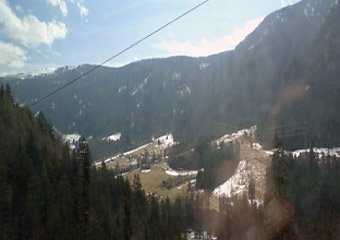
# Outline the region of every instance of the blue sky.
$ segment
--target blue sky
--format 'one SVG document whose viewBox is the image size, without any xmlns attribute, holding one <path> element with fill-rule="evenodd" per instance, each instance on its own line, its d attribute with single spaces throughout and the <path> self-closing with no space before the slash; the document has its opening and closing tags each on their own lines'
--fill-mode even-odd
<svg viewBox="0 0 340 240">
<path fill-rule="evenodd" d="M 197 4 L 202 0 L 195 0 L 35 0 L 0 0 L 0 75 L 22 72 L 30 72 L 44 68 L 53 68 L 68 65 L 77 65 L 87 63 L 95 64 L 101 62 Z M 211 0 L 206 4 L 146 41 L 122 55 L 108 64 L 110 66 L 119 66 L 130 62 L 147 58 L 164 57 L 176 55 L 204 56 L 232 49 L 261 22 L 266 15 L 285 6 L 296 3 L 298 0 L 245 0 L 241 1 L 231 0 Z"/>
</svg>

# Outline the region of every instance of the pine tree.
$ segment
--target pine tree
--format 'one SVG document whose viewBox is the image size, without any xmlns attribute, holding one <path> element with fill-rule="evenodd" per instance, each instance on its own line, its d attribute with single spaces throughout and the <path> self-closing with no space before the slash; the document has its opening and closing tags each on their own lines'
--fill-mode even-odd
<svg viewBox="0 0 340 240">
<path fill-rule="evenodd" d="M 5 90 L 2 84 L 0 87 L 0 101 L 2 101 L 5 95 Z"/>
<path fill-rule="evenodd" d="M 7 83 L 5 87 L 5 96 L 12 102 L 13 102 L 13 98 L 11 90 L 10 85 Z"/>
<path fill-rule="evenodd" d="M 37 117 L 37 127 L 40 132 L 44 134 L 47 134 L 52 137 L 53 136 L 53 132 L 52 128 L 50 124 L 47 120 L 45 116 L 42 112 L 39 112 L 38 116 Z"/>
<path fill-rule="evenodd" d="M 90 179 L 91 173 L 91 164 L 89 147 L 84 137 L 82 136 L 79 141 L 79 146 L 77 152 L 77 161 L 81 164 L 82 168 L 81 177 L 81 192 L 80 209 L 80 213 L 81 233 L 84 239 L 90 239 L 89 229 L 90 227 L 89 220 L 90 222 L 90 191 L 91 177 Z"/>
</svg>

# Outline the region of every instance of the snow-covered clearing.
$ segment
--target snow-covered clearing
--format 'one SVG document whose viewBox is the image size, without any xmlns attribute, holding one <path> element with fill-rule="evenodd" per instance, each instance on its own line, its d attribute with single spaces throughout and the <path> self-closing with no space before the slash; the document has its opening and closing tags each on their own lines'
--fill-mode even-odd
<svg viewBox="0 0 340 240">
<path fill-rule="evenodd" d="M 215 189 L 213 193 L 216 195 L 221 196 L 230 197 L 238 194 L 242 194 L 246 187 L 247 181 L 246 162 L 247 161 L 244 160 L 240 161 L 235 173 L 231 178 L 221 185 Z"/>
<path fill-rule="evenodd" d="M 257 202 L 259 203 L 263 201 L 264 194 L 265 190 L 265 177 L 266 169 L 270 163 L 270 155 L 272 155 L 272 151 L 266 151 L 261 144 L 255 142 L 251 144 L 251 140 L 248 140 L 248 138 L 242 138 L 245 136 L 251 137 L 253 140 L 255 135 L 256 130 L 256 126 L 246 129 L 241 130 L 235 133 L 228 134 L 215 141 L 218 143 L 235 141 L 239 139 L 242 139 L 240 147 L 240 161 L 232 177 L 231 177 L 225 182 L 216 188 L 213 192 L 214 196 L 220 197 L 224 196 L 225 197 L 242 196 L 243 193 L 248 194 L 248 189 L 251 178 L 255 181 L 256 189 L 255 197 Z"/>
</svg>

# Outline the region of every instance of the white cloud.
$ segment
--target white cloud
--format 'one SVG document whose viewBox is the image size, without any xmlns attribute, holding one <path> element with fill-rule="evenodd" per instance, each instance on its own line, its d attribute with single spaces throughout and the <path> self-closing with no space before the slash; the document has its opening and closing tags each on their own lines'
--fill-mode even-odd
<svg viewBox="0 0 340 240">
<path fill-rule="evenodd" d="M 23 11 L 22 6 L 18 4 L 18 5 L 15 6 L 15 7 L 18 12 L 22 12 Z"/>
<path fill-rule="evenodd" d="M 54 20 L 51 22 L 47 22 L 41 21 L 35 16 L 30 14 L 25 16 L 21 19 L 16 16 L 5 0 L 0 0 L 0 23 L 2 23 L 4 32 L 11 38 L 20 41 L 20 43 L 26 46 L 35 48 L 42 44 L 50 45 L 57 39 L 61 39 L 65 38 L 67 33 L 67 29 L 64 23 L 58 22 Z"/>
<path fill-rule="evenodd" d="M 77 2 L 78 9 L 81 17 L 86 17 L 89 13 L 89 9 L 87 8 L 79 2 Z"/>
<path fill-rule="evenodd" d="M 13 44 L 0 41 L 0 64 L 1 68 L 12 68 L 19 69 L 23 67 L 27 59 L 26 52 L 19 47 Z"/>
<path fill-rule="evenodd" d="M 292 5 L 293 3 L 293 1 L 291 0 L 281 0 L 281 3 L 282 7 L 289 6 L 287 5 Z"/>
<path fill-rule="evenodd" d="M 67 6 L 65 1 L 63 0 L 49 0 L 49 3 L 54 6 L 58 6 L 60 9 L 64 17 L 66 17 L 68 12 Z"/>
<path fill-rule="evenodd" d="M 237 28 L 235 31 L 230 34 L 217 39 L 212 41 L 207 40 L 206 38 L 201 38 L 200 44 L 195 45 L 190 42 L 165 42 L 154 44 L 153 47 L 164 50 L 171 55 L 185 55 L 198 57 L 199 56 L 206 56 L 224 51 L 233 49 L 249 34 L 261 23 L 264 17 L 260 17 L 246 22 L 241 28 Z"/>
</svg>

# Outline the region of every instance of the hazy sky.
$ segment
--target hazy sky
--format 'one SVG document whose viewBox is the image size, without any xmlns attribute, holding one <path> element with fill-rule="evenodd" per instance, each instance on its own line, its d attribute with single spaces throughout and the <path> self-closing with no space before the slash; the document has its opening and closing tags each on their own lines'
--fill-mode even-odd
<svg viewBox="0 0 340 240">
<path fill-rule="evenodd" d="M 0 0 L 0 74 L 19 72 L 29 72 L 40 68 L 89 63 L 95 64 L 101 62 L 185 11 L 202 1 L 194 0 Z M 255 28 L 266 15 L 287 5 L 297 2 L 297 0 L 211 0 L 206 4 L 197 10 L 118 58 L 112 61 L 109 65 L 118 66 L 133 61 L 153 57 L 162 57 L 174 55 L 203 56 L 232 49 L 249 33 Z"/>
</svg>

